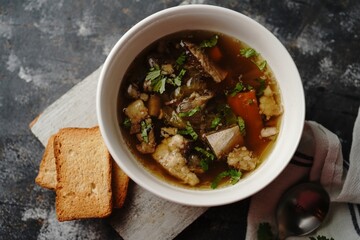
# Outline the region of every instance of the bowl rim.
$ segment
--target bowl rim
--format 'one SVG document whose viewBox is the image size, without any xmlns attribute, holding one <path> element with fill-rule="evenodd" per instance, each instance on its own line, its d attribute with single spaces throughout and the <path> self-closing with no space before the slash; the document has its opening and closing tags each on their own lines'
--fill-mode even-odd
<svg viewBox="0 0 360 240">
<path fill-rule="evenodd" d="M 107 120 L 104 114 L 107 114 L 103 105 L 105 93 L 103 88 L 109 71 L 113 66 L 113 61 L 126 41 L 136 35 L 150 23 L 155 23 L 163 18 L 170 17 L 183 12 L 196 14 L 200 11 L 206 11 L 227 14 L 252 24 L 273 41 L 277 43 L 285 56 L 294 78 L 292 81 L 297 85 L 298 89 L 296 117 L 302 123 L 304 123 L 305 117 L 305 98 L 300 75 L 294 62 L 287 50 L 277 38 L 272 33 L 259 23 L 247 16 L 239 12 L 222 7 L 202 4 L 193 4 L 191 5 L 182 5 L 165 9 L 155 13 L 145 18 L 137 23 L 122 36 L 114 46 L 106 59 L 101 71 L 97 88 L 96 101 L 96 109 L 98 121 L 101 133 L 108 148 L 110 153 L 115 161 L 131 179 L 143 188 L 164 199 L 181 204 L 195 206 L 215 206 L 227 204 L 241 200 L 254 194 L 262 189 L 273 181 L 283 170 L 287 165 L 296 149 L 301 137 L 303 126 L 298 126 L 292 130 L 292 141 L 286 152 L 280 154 L 285 160 L 273 170 L 274 172 L 271 176 L 262 174 L 257 170 L 250 174 L 253 178 L 257 178 L 260 181 L 253 183 L 251 188 L 246 189 L 245 193 L 239 193 L 239 189 L 244 185 L 244 181 L 240 181 L 235 185 L 213 190 L 204 190 L 183 188 L 164 182 L 151 174 L 140 166 L 136 174 L 130 166 L 129 168 L 119 156 L 124 154 L 128 157 L 134 159 L 127 146 L 120 151 L 119 146 L 114 145 L 114 140 L 118 134 L 110 132 Z M 265 161 L 257 168 L 265 168 L 269 167 L 269 161 Z M 291 129 L 288 125 L 284 127 L 284 122 L 282 122 L 280 128 Z M 278 139 L 276 145 L 280 144 Z M 288 144 L 285 142 L 281 142 L 281 144 Z M 142 176 L 138 175 L 140 172 Z M 265 55 L 264 59 L 267 59 Z"/>
</svg>

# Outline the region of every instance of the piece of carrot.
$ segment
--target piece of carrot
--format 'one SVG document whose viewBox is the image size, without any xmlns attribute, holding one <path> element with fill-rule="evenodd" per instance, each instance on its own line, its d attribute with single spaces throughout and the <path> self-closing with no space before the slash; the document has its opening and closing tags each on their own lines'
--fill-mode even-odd
<svg viewBox="0 0 360 240">
<path fill-rule="evenodd" d="M 263 124 L 261 116 L 259 110 L 258 102 L 256 96 L 256 92 L 253 90 L 246 92 L 241 92 L 233 96 L 228 95 L 227 102 L 235 115 L 239 116 L 244 119 L 245 124 L 246 134 L 245 139 L 248 145 L 253 149 L 257 148 L 257 146 L 263 142 L 260 136 L 261 129 L 263 128 Z"/>
<path fill-rule="evenodd" d="M 222 57 L 222 53 L 218 46 L 215 46 L 209 49 L 209 57 L 214 61 L 219 61 Z"/>
</svg>

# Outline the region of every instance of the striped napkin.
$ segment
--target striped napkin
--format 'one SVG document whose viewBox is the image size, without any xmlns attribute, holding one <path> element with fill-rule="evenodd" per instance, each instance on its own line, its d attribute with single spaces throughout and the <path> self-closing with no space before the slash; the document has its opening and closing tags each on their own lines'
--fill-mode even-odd
<svg viewBox="0 0 360 240">
<path fill-rule="evenodd" d="M 340 240 L 349 239 L 360 239 L 360 204 L 360 171 L 360 111 L 354 125 L 352 146 L 350 154 L 350 162 L 343 159 L 340 142 L 337 136 L 318 123 L 306 120 L 302 137 L 297 150 L 290 163 L 280 175 L 267 187 L 252 197 L 248 217 L 246 240 L 250 240 L 257 239 L 257 232 L 260 223 L 269 223 L 274 234 L 277 230 L 274 216 L 277 203 L 281 195 L 290 187 L 297 183 L 305 181 L 313 181 L 321 183 L 329 194 L 331 201 L 330 210 L 324 222 L 318 230 L 310 235 L 305 237 L 290 237 L 287 239 L 309 239 L 310 236 L 324 236 L 330 239 Z"/>
</svg>

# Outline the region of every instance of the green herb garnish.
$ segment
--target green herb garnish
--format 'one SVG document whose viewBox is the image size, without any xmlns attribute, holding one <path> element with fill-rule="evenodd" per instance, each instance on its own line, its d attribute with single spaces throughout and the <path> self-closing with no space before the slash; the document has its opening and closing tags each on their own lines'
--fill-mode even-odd
<svg viewBox="0 0 360 240">
<path fill-rule="evenodd" d="M 161 77 L 163 78 L 159 78 L 154 81 L 153 82 L 152 87 L 153 85 L 153 90 L 160 93 L 161 95 L 165 90 L 165 86 L 167 78 L 168 77 Z"/>
<path fill-rule="evenodd" d="M 209 48 L 214 47 L 217 43 L 218 39 L 218 35 L 215 35 L 210 38 L 210 39 L 202 41 L 200 44 L 200 47 L 203 48 Z"/>
<path fill-rule="evenodd" d="M 198 135 L 194 130 L 191 125 L 190 122 L 187 122 L 187 124 L 185 128 L 186 129 L 182 129 L 178 130 L 178 133 L 182 135 L 189 135 L 194 139 L 192 140 L 197 140 L 198 136 Z"/>
<path fill-rule="evenodd" d="M 150 69 L 145 78 L 145 81 L 150 81 L 151 83 L 151 85 L 154 91 L 159 92 L 161 95 L 165 90 L 165 85 L 167 77 L 162 75 L 161 72 L 161 70 L 157 64 L 156 66 L 155 66 L 151 68 Z"/>
<path fill-rule="evenodd" d="M 205 171 L 207 171 L 209 168 L 209 163 L 215 159 L 215 155 L 207 150 L 204 149 L 200 147 L 195 147 L 194 149 L 201 154 L 202 160 L 201 158 L 200 164 L 201 168 Z"/>
<path fill-rule="evenodd" d="M 179 73 L 173 80 L 175 86 L 181 86 L 183 76 L 185 75 L 186 71 L 185 69 L 182 69 Z"/>
<path fill-rule="evenodd" d="M 205 159 L 201 159 L 199 165 L 200 163 L 200 166 L 205 172 L 208 171 L 209 167 L 209 161 Z"/>
<path fill-rule="evenodd" d="M 257 79 L 260 85 L 256 93 L 257 96 L 262 96 L 264 92 L 264 91 L 266 88 L 266 81 L 264 79 L 258 78 L 260 79 Z"/>
<path fill-rule="evenodd" d="M 270 224 L 267 222 L 262 222 L 264 223 L 260 223 L 257 232 L 257 240 L 275 240 L 275 237 L 272 231 Z"/>
<path fill-rule="evenodd" d="M 177 114 L 181 117 L 189 117 L 193 116 L 193 115 L 201 110 L 201 109 L 199 106 L 186 112 L 181 112 Z"/>
<path fill-rule="evenodd" d="M 220 123 L 221 122 L 221 118 L 218 116 L 214 116 L 216 117 L 212 120 L 211 124 L 211 128 L 213 129 L 217 127 Z"/>
<path fill-rule="evenodd" d="M 148 133 L 149 133 L 152 128 L 152 125 L 148 122 L 146 120 L 142 120 L 144 121 L 141 121 L 140 126 L 141 124 L 141 136 L 144 141 L 144 142 L 148 143 L 149 141 Z"/>
<path fill-rule="evenodd" d="M 161 70 L 157 64 L 156 66 L 155 66 L 151 68 L 150 69 L 145 78 L 145 81 L 150 81 L 153 91 L 158 92 L 161 94 L 165 91 L 165 87 L 166 83 L 168 83 L 175 86 L 181 86 L 183 76 L 185 75 L 186 71 L 185 69 L 182 69 L 179 73 L 175 78 L 171 78 L 163 74 Z"/>
<path fill-rule="evenodd" d="M 161 71 L 159 67 L 160 66 L 155 65 L 157 66 L 155 66 L 151 68 L 150 69 L 145 78 L 145 80 L 149 80 L 152 81 L 160 77 L 161 75 Z"/>
<path fill-rule="evenodd" d="M 211 188 L 213 189 L 217 188 L 217 187 L 222 179 L 227 178 L 225 177 L 230 177 L 230 181 L 232 184 L 236 184 L 240 179 L 242 174 L 240 171 L 233 169 L 232 169 L 222 172 L 219 174 L 217 176 L 213 181 L 211 184 Z"/>
<path fill-rule="evenodd" d="M 186 59 L 186 53 L 184 52 L 182 52 L 178 58 L 176 60 L 177 67 L 178 65 L 179 67 L 183 65 L 185 63 Z"/>
<path fill-rule="evenodd" d="M 258 54 L 253 48 L 243 48 L 245 49 L 241 49 L 240 52 L 240 53 L 243 57 L 248 58 L 255 56 L 259 55 Z"/>
<path fill-rule="evenodd" d="M 123 126 L 126 128 L 130 128 L 131 126 L 131 122 L 130 118 L 125 118 L 125 120 L 123 122 Z"/>
<path fill-rule="evenodd" d="M 200 147 L 195 147 L 194 149 L 200 153 L 206 158 L 212 160 L 216 159 L 215 158 L 215 155 L 208 151 Z"/>
<path fill-rule="evenodd" d="M 237 118 L 237 123 L 239 127 L 240 131 L 243 136 L 246 135 L 245 121 L 239 116 Z"/>
<path fill-rule="evenodd" d="M 266 68 L 267 64 L 267 61 L 265 60 L 259 63 L 257 63 L 258 68 L 262 71 Z"/>
<path fill-rule="evenodd" d="M 230 96 L 234 96 L 238 93 L 244 91 L 246 89 L 242 82 L 238 82 L 235 87 L 230 93 Z"/>
</svg>

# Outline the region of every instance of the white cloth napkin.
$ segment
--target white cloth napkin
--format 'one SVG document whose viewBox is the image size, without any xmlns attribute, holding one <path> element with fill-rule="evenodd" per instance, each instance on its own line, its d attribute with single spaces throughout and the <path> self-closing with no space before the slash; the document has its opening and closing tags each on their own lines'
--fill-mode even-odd
<svg viewBox="0 0 360 240">
<path fill-rule="evenodd" d="M 360 110 L 354 125 L 353 136 L 353 140 L 350 155 L 350 164 L 342 158 L 341 144 L 337 136 L 316 122 L 306 120 L 302 137 L 297 150 L 289 165 L 285 169 L 270 185 L 252 197 L 248 216 L 246 240 L 252 240 L 257 239 L 257 231 L 260 223 L 269 223 L 275 235 L 277 231 L 275 220 L 275 209 L 280 196 L 291 186 L 301 181 L 315 181 L 321 183 L 329 194 L 331 201 L 330 210 L 325 221 L 317 231 L 306 237 L 290 237 L 287 239 L 309 239 L 309 236 L 325 236 L 330 239 L 341 240 L 347 239 L 351 240 L 360 239 L 360 204 L 360 186 Z"/>
</svg>

